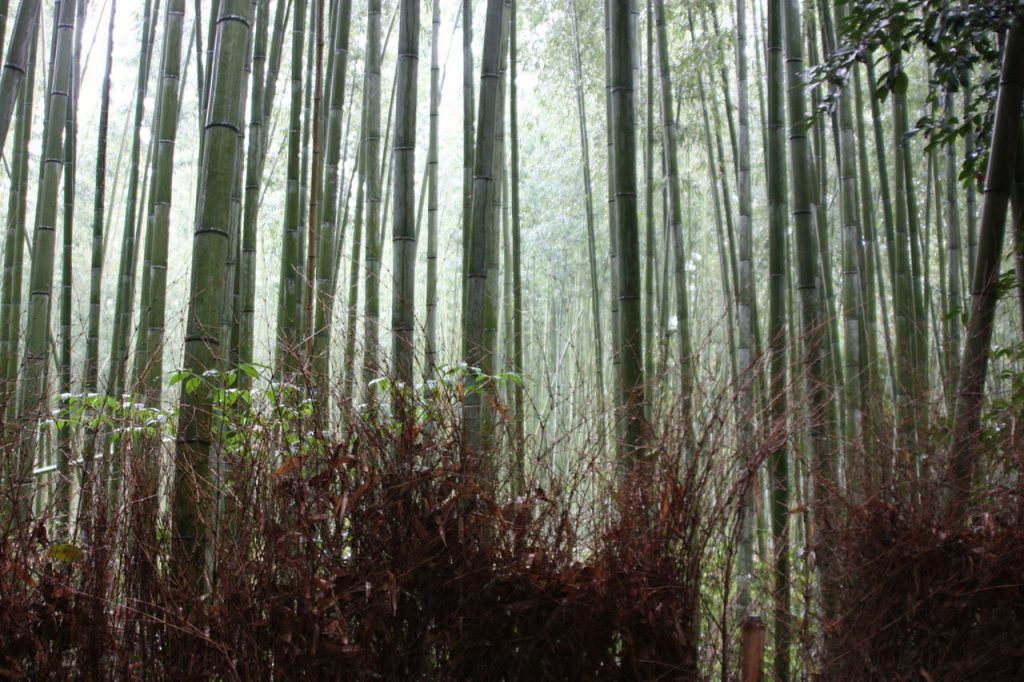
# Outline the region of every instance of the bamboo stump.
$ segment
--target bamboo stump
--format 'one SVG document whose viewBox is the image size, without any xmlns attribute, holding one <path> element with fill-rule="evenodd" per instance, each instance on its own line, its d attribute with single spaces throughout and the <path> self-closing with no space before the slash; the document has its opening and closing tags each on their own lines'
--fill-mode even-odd
<svg viewBox="0 0 1024 682">
<path fill-rule="evenodd" d="M 742 631 L 741 650 L 741 682 L 760 682 L 764 679 L 763 670 L 766 627 L 762 620 L 757 616 L 749 616 L 743 620 L 741 627 Z"/>
</svg>

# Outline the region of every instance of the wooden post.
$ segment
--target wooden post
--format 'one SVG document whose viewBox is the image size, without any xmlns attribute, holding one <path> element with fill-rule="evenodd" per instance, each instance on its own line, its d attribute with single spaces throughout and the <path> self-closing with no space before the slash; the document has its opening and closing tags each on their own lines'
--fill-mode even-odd
<svg viewBox="0 0 1024 682">
<path fill-rule="evenodd" d="M 742 621 L 741 662 L 741 682 L 762 682 L 764 678 L 763 670 L 764 666 L 765 626 L 761 619 L 757 616 L 749 616 Z"/>
</svg>

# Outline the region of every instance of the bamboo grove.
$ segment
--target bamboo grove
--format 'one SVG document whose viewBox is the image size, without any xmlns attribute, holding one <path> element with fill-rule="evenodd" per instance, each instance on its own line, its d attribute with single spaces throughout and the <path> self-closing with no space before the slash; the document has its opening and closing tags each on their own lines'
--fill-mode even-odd
<svg viewBox="0 0 1024 682">
<path fill-rule="evenodd" d="M 5 189 L 0 351 L 3 416 L 0 519 L 9 533 L 41 523 L 61 542 L 88 547 L 118 505 L 135 509 L 125 543 L 139 542 L 123 578 L 140 599 L 161 566 L 139 548 L 169 532 L 175 573 L 191 583 L 213 585 L 213 549 L 227 537 L 237 445 L 256 427 L 277 434 L 276 466 L 356 440 L 355 422 L 392 426 L 402 447 L 380 448 L 379 459 L 412 454 L 443 421 L 431 408 L 446 391 L 455 396 L 460 470 L 486 499 L 517 499 L 590 475 L 576 508 L 614 516 L 642 502 L 627 491 L 641 481 L 710 460 L 722 479 L 706 493 L 731 509 L 714 535 L 724 554 L 714 569 L 733 577 L 724 645 L 764 617 L 775 679 L 794 679 L 830 648 L 828 628 L 801 631 L 808 618 L 836 621 L 843 604 L 844 565 L 836 536 L 847 504 L 910 504 L 949 528 L 971 523 L 991 486 L 1016 485 L 1021 465 L 1007 432 L 1020 416 L 1024 318 L 1024 10 L 1013 0 L 978 3 L 901 1 L 429 0 L 0 0 L 0 139 Z M 719 421 L 730 436 L 712 449 L 706 433 Z"/>
</svg>

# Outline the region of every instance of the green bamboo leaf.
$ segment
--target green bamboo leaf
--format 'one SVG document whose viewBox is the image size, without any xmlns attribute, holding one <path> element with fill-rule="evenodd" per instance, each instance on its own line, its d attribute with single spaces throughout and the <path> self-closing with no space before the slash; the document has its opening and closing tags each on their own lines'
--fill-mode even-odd
<svg viewBox="0 0 1024 682">
<path fill-rule="evenodd" d="M 54 545 L 47 549 L 47 555 L 51 558 L 62 563 L 71 564 L 79 561 L 84 558 L 84 553 L 82 549 L 72 544 L 63 543 Z"/>
<path fill-rule="evenodd" d="M 909 85 L 909 78 L 906 73 L 906 72 L 902 70 L 894 77 L 892 87 L 895 94 L 902 96 L 906 95 Z"/>
</svg>

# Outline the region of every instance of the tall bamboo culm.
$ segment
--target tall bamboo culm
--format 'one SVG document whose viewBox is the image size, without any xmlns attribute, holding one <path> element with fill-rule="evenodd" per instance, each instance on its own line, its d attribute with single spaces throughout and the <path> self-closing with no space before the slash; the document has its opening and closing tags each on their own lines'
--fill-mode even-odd
<svg viewBox="0 0 1024 682">
<path fill-rule="evenodd" d="M 431 17 L 431 55 L 429 121 L 429 134 L 427 158 L 427 255 L 426 325 L 424 344 L 424 377 L 429 380 L 435 377 L 437 358 L 437 301 L 438 220 L 438 155 L 439 133 L 440 81 L 439 44 L 441 19 L 440 0 L 433 0 Z"/>
<path fill-rule="evenodd" d="M 312 374 L 319 408 L 326 418 L 327 401 L 325 387 L 329 386 L 329 369 L 331 326 L 334 308 L 335 256 L 337 237 L 337 196 L 340 185 L 339 161 L 343 136 L 343 119 L 349 50 L 352 0 L 345 0 L 334 10 L 333 42 L 331 46 L 331 63 L 328 84 L 328 102 L 323 199 L 317 254 L 316 283 L 317 287 L 316 316 L 313 328 L 313 347 Z"/>
<path fill-rule="evenodd" d="M 259 205 L 265 143 L 264 100 L 266 96 L 267 46 L 270 19 L 269 14 L 269 0 L 261 0 L 258 5 L 252 51 L 252 78 L 249 126 L 247 145 L 243 208 L 238 269 L 239 305 L 239 323 L 237 343 L 239 364 L 253 363 L 255 321 L 256 257 L 256 224 Z M 240 387 L 245 388 L 251 386 L 249 374 L 242 372 L 239 377 Z M 278 14 L 283 14 L 283 3 L 278 3 Z"/>
<path fill-rule="evenodd" d="M 786 264 L 788 222 L 786 218 L 787 190 L 784 58 L 783 46 L 784 26 L 784 0 L 770 0 L 767 9 L 766 59 L 767 101 L 767 133 L 766 158 L 769 246 L 769 353 L 770 357 L 769 416 L 772 428 L 786 428 L 788 418 L 787 381 L 787 296 L 789 285 Z M 776 678 L 783 682 L 790 679 L 791 624 L 790 619 L 789 509 L 790 495 L 788 452 L 785 441 L 779 440 L 769 454 L 771 493 L 774 583 L 773 587 L 774 617 L 774 666 Z"/>
<path fill-rule="evenodd" d="M 13 28 L 0 80 L 0 149 L 4 148 L 11 121 L 18 101 L 22 83 L 27 72 L 27 66 L 31 59 L 31 53 L 35 47 L 41 12 L 41 0 L 22 0 Z M 0 48 L 4 44 L 0 39 Z"/>
<path fill-rule="evenodd" d="M 221 344 L 224 286 L 223 269 L 229 254 L 232 186 L 237 169 L 236 159 L 244 117 L 245 70 L 251 26 L 250 6 L 247 0 L 222 0 L 218 15 L 209 104 L 204 132 L 205 141 L 200 173 L 203 200 L 197 212 L 193 239 L 192 268 L 185 338 L 185 369 L 198 376 L 221 369 L 225 349 Z M 206 558 L 211 532 L 211 460 L 215 435 L 212 404 L 213 385 L 207 383 L 190 392 L 183 381 L 180 397 L 179 419 L 173 488 L 173 513 L 176 571 L 185 580 L 198 585 L 206 578 Z"/>
<path fill-rule="evenodd" d="M 948 507 L 952 518 L 961 518 L 969 500 L 981 425 L 981 410 L 996 307 L 998 299 L 1003 245 L 1018 138 L 1021 134 L 1021 110 L 1024 99 L 1024 19 L 1018 18 L 1008 32 L 1003 49 L 1001 74 L 985 183 L 983 205 L 978 235 L 977 261 L 971 286 L 971 307 L 959 370 L 953 428 L 949 454 L 954 484 Z"/>
<path fill-rule="evenodd" d="M 587 230 L 587 247 L 591 294 L 591 312 L 594 331 L 594 347 L 597 401 L 597 408 L 600 415 L 599 422 L 600 451 L 606 450 L 604 422 L 605 407 L 604 360 L 604 331 L 601 312 L 602 308 L 601 293 L 599 283 L 596 229 L 590 155 L 590 149 L 583 82 L 583 66 L 580 42 L 579 16 L 576 1 L 572 1 L 572 24 L 575 45 L 573 55 L 576 100 L 578 115 Z"/>
<path fill-rule="evenodd" d="M 24 428 L 19 447 L 17 470 L 18 495 L 16 500 L 17 516 L 24 523 L 30 516 L 34 482 L 32 470 L 39 421 L 48 415 L 49 328 L 53 286 L 57 210 L 64 165 L 64 137 L 72 79 L 76 7 L 74 2 L 67 0 L 60 5 L 60 13 L 55 18 L 55 41 L 43 133 L 42 165 L 37 196 L 32 258 L 29 279 L 29 298 L 25 336 L 25 353 L 18 404 L 18 415 Z"/>
<path fill-rule="evenodd" d="M 299 369 L 300 338 L 301 326 L 299 317 L 301 296 L 301 201 L 300 192 L 303 90 L 303 62 L 305 41 L 306 7 L 308 3 L 303 0 L 293 5 L 292 30 L 290 108 L 288 128 L 287 174 L 281 256 L 275 365 L 278 375 L 293 382 Z"/>
<path fill-rule="evenodd" d="M 491 350 L 486 348 L 484 335 L 487 280 L 487 256 L 488 242 L 497 239 L 491 204 L 493 193 L 497 192 L 494 141 L 498 126 L 500 94 L 500 69 L 504 11 L 504 0 L 488 0 L 483 49 L 481 56 L 481 76 L 475 133 L 473 186 L 471 210 L 469 260 L 465 264 L 467 296 L 463 333 L 466 366 L 484 368 Z M 463 447 L 472 465 L 479 468 L 481 477 L 487 480 L 494 480 L 489 453 L 481 452 L 484 446 L 482 428 L 485 411 L 492 408 L 478 390 L 468 392 L 463 409 Z"/>
<path fill-rule="evenodd" d="M 29 168 L 29 145 L 32 135 L 34 87 L 25 87 L 19 95 L 15 123 L 15 133 L 11 158 L 12 175 L 8 200 L 4 250 L 2 305 L 0 309 L 0 360 L 3 368 L 2 386 L 4 419 L 7 424 L 16 424 L 17 402 L 16 384 L 20 365 L 19 349 L 21 338 L 22 286 L 25 245 Z M 35 83 L 37 46 L 34 41 L 28 56 L 26 78 L 28 83 Z M 16 460 L 7 457 L 1 470 L 4 482 L 16 478 Z M 5 434 L 5 442 L 18 435 L 13 432 Z"/>
<path fill-rule="evenodd" d="M 609 27 L 611 128 L 614 150 L 611 161 L 614 177 L 615 209 L 615 229 L 617 238 L 619 298 L 620 315 L 618 349 L 620 360 L 621 383 L 619 399 L 622 425 L 622 440 L 619 446 L 619 461 L 622 472 L 634 470 L 643 458 L 646 426 L 644 417 L 645 397 L 642 344 L 642 275 L 640 264 L 633 71 L 634 36 L 630 26 L 630 7 L 625 2 L 609 2 L 606 6 Z"/>
<path fill-rule="evenodd" d="M 98 394 L 99 355 L 99 340 L 102 309 L 102 285 L 104 258 L 107 164 L 114 38 L 117 13 L 117 0 L 112 0 L 109 19 L 105 66 L 101 98 L 99 128 L 96 155 L 96 170 L 93 203 L 89 307 L 85 355 L 82 379 L 83 393 L 87 394 Z M 97 441 L 96 429 L 91 427 L 86 429 L 83 447 L 82 484 L 80 506 L 85 515 L 88 531 L 96 488 L 95 458 Z"/>
<path fill-rule="evenodd" d="M 410 391 L 414 382 L 415 356 L 414 352 L 415 316 L 416 217 L 415 194 L 416 170 L 415 162 L 417 91 L 420 22 L 419 15 L 420 0 L 403 0 L 400 5 L 396 99 L 396 120 L 393 149 L 394 169 L 393 224 L 392 354 L 393 378 Z M 405 400 L 399 399 L 397 404 L 405 408 Z"/>
<path fill-rule="evenodd" d="M 156 147 L 151 198 L 150 228 L 146 248 L 148 255 L 144 267 L 148 269 L 148 290 L 140 306 L 140 332 L 145 338 L 145 354 L 139 377 L 142 392 L 148 405 L 157 408 L 161 401 L 168 256 L 168 245 L 173 195 L 173 176 L 178 120 L 178 91 L 181 78 L 181 56 L 185 5 L 184 0 L 167 0 L 161 72 L 157 95 L 156 134 Z"/>
<path fill-rule="evenodd" d="M 379 276 L 382 200 L 381 191 L 381 0 L 369 0 L 366 55 L 366 88 L 364 124 L 364 155 L 366 190 L 365 246 L 364 277 L 365 282 L 364 297 L 363 372 L 364 387 L 368 404 L 374 401 L 373 379 L 379 374 Z"/>
</svg>

